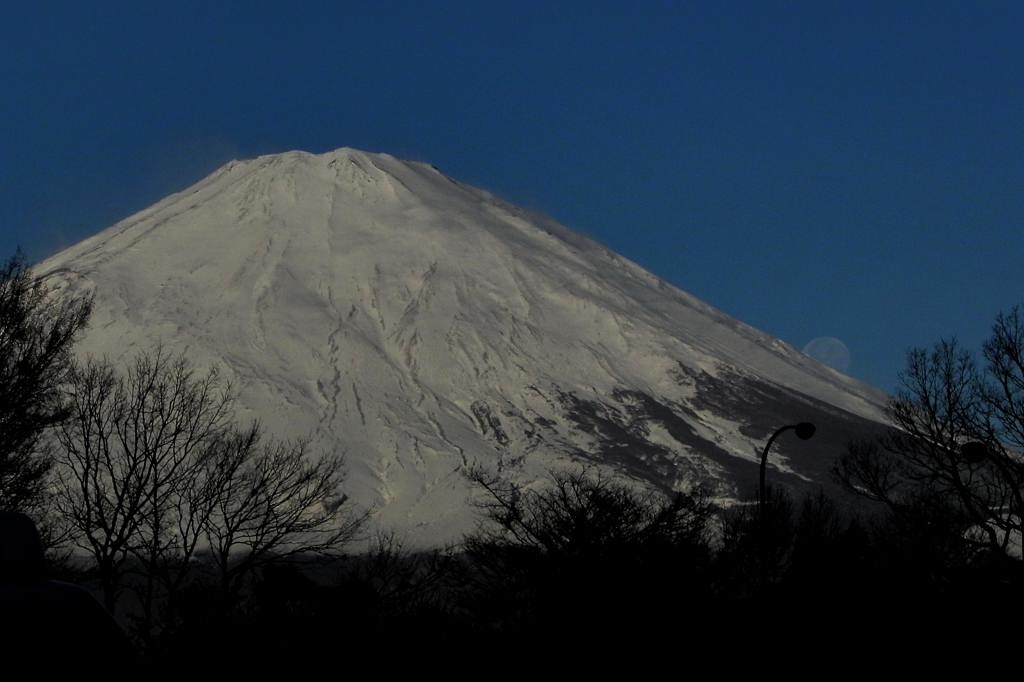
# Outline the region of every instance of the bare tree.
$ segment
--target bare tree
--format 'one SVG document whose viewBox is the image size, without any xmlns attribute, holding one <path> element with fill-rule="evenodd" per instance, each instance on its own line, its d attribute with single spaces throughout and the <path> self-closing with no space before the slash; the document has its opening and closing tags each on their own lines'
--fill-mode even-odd
<svg viewBox="0 0 1024 682">
<path fill-rule="evenodd" d="M 160 348 L 152 355 L 140 355 L 126 376 L 126 387 L 129 398 L 129 418 L 122 423 L 119 438 L 124 448 L 141 453 L 147 468 L 146 491 L 147 504 L 130 549 L 141 568 L 144 584 L 142 599 L 144 614 L 144 632 L 149 633 L 155 619 L 154 608 L 162 586 L 171 599 L 183 580 L 200 538 L 203 525 L 212 508 L 212 487 L 207 484 L 205 463 L 217 439 L 230 425 L 233 396 L 214 371 L 198 377 L 184 356 L 170 357 Z"/>
<path fill-rule="evenodd" d="M 553 472 L 548 486 L 528 488 L 475 469 L 469 476 L 483 491 L 481 506 L 487 520 L 462 542 L 466 564 L 463 578 L 469 610 L 484 628 L 508 632 L 516 637 L 571 637 L 595 629 L 618 632 L 623 623 L 639 622 L 651 616 L 654 603 L 666 608 L 702 600 L 709 557 L 709 525 L 713 509 L 702 492 L 665 496 L 646 494 L 586 470 L 568 473 Z"/>
<path fill-rule="evenodd" d="M 205 463 L 228 426 L 232 396 L 214 371 L 199 377 L 183 356 L 173 357 L 160 348 L 153 354 L 140 354 L 122 377 L 109 362 L 92 360 L 72 373 L 69 389 L 71 416 L 56 433 L 60 448 L 57 477 L 59 509 L 77 532 L 77 544 L 91 553 L 96 562 L 107 608 L 115 608 L 127 559 L 132 556 L 143 571 L 141 598 L 147 630 L 152 624 L 159 583 L 169 592 L 179 586 L 202 534 L 203 526 L 213 504 Z"/>
<path fill-rule="evenodd" d="M 1013 538 L 1020 538 L 1024 508 L 1024 461 L 1021 457 L 1024 440 L 1024 330 L 1018 308 L 1007 315 L 1000 315 L 984 348 L 985 366 L 979 367 L 972 355 L 954 340 L 938 342 L 930 351 L 915 349 L 908 353 L 906 369 L 900 374 L 900 387 L 888 405 L 888 415 L 893 428 L 877 442 L 854 443 L 837 465 L 836 474 L 849 489 L 884 504 L 893 516 L 937 518 L 960 527 L 956 532 L 973 546 L 1005 553 Z"/>
<path fill-rule="evenodd" d="M 527 489 L 476 468 L 467 473 L 469 478 L 487 494 L 479 504 L 492 525 L 481 529 L 481 534 L 491 540 L 501 540 L 550 552 L 577 552 L 625 546 L 638 546 L 656 542 L 672 544 L 705 543 L 712 509 L 701 489 L 691 496 L 680 493 L 664 498 L 645 495 L 625 486 L 584 470 L 570 473 L 551 472 L 551 486 L 540 490 Z"/>
<path fill-rule="evenodd" d="M 1008 314 L 998 314 L 990 336 L 983 346 L 987 380 L 981 392 L 985 415 L 984 450 L 976 450 L 973 459 L 981 459 L 991 472 L 990 476 L 998 482 L 999 499 L 993 506 L 994 523 L 1006 534 L 1003 541 L 1004 548 L 1012 533 L 1020 542 L 1024 531 L 1024 316 L 1019 306 L 1015 306 Z"/>
<path fill-rule="evenodd" d="M 71 298 L 58 296 L 41 280 L 33 276 L 23 256 L 20 252 L 0 268 L 0 510 L 39 512 L 46 488 L 45 479 L 51 465 L 43 433 L 66 418 L 67 408 L 61 390 L 71 366 L 71 346 L 86 325 L 92 309 L 92 297 Z"/>
<path fill-rule="evenodd" d="M 342 458 L 325 454 L 315 459 L 310 453 L 307 441 L 264 443 L 258 424 L 245 431 L 238 431 L 221 440 L 210 478 L 216 482 L 215 503 L 204 527 L 206 538 L 218 572 L 221 588 L 226 598 L 234 599 L 246 577 L 262 566 L 298 555 L 311 555 L 327 553 L 350 541 L 363 525 L 366 515 L 342 513 L 347 498 L 338 491 L 342 480 Z"/>
<path fill-rule="evenodd" d="M 123 388 L 110 364 L 90 361 L 86 366 L 76 369 L 70 379 L 70 399 L 71 417 L 60 426 L 56 436 L 62 450 L 58 453 L 56 507 L 76 532 L 75 543 L 90 553 L 95 561 L 106 608 L 112 613 L 116 604 L 122 569 L 146 502 L 144 482 L 148 474 L 142 457 L 137 452 L 118 450 L 117 423 L 127 417 L 126 401 Z"/>
<path fill-rule="evenodd" d="M 158 632 L 162 616 L 173 617 L 178 595 L 194 573 L 197 552 L 209 550 L 226 594 L 234 594 L 245 577 L 262 565 L 299 554 L 328 552 L 352 538 L 363 518 L 340 513 L 345 500 L 338 490 L 343 475 L 340 457 L 312 458 L 306 442 L 264 443 L 259 423 L 242 430 L 232 422 L 233 394 L 215 371 L 197 373 L 185 358 L 159 350 L 139 355 L 122 375 L 109 361 L 91 360 L 71 373 L 68 392 L 71 417 L 58 427 L 57 507 L 76 532 L 76 544 L 95 559 L 107 609 L 113 611 L 126 585 L 137 593 L 141 607 L 140 632 L 145 640 Z"/>
<path fill-rule="evenodd" d="M 362 585 L 372 593 L 379 608 L 393 617 L 401 613 L 409 614 L 421 609 L 444 608 L 443 600 L 449 580 L 453 573 L 454 551 L 452 547 L 413 551 L 408 549 L 393 533 L 381 533 L 376 536 L 373 546 L 365 554 L 353 558 L 351 567 L 342 578 L 351 585 Z"/>
</svg>

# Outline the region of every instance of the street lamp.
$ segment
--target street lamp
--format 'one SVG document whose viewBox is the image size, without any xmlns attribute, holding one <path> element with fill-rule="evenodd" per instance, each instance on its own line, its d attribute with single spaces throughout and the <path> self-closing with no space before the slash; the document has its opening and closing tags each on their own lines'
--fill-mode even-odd
<svg viewBox="0 0 1024 682">
<path fill-rule="evenodd" d="M 766 502 L 766 466 L 768 454 L 771 446 L 777 437 L 784 432 L 791 429 L 795 431 L 797 436 L 802 440 L 808 440 L 814 435 L 816 428 L 814 424 L 807 422 L 802 422 L 797 424 L 783 426 L 774 432 L 767 442 L 762 454 L 760 465 L 758 508 L 759 518 L 764 519 L 764 506 Z"/>
</svg>

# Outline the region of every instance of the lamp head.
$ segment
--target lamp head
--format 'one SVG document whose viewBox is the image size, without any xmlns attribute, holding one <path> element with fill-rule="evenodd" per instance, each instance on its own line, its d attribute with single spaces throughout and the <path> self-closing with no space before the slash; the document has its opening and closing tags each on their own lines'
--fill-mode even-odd
<svg viewBox="0 0 1024 682">
<path fill-rule="evenodd" d="M 988 458 L 989 452 L 987 445 L 979 441 L 972 441 L 961 444 L 960 448 L 960 453 L 964 460 L 972 464 L 977 464 Z"/>
<path fill-rule="evenodd" d="M 808 440 L 815 434 L 816 428 L 814 424 L 807 422 L 802 422 L 795 426 L 796 435 L 803 440 Z"/>
</svg>

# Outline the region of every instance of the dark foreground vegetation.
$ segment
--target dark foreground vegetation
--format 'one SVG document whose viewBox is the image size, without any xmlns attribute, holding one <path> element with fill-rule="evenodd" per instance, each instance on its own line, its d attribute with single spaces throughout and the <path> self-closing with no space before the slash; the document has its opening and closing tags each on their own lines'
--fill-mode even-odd
<svg viewBox="0 0 1024 682">
<path fill-rule="evenodd" d="M 157 350 L 122 368 L 103 360 L 75 363 L 70 348 L 89 317 L 90 300 L 61 300 L 32 278 L 23 260 L 15 257 L 0 274 L 0 512 L 23 512 L 39 526 L 47 553 L 46 577 L 88 586 L 124 629 L 143 667 L 195 666 L 214 659 L 240 668 L 266 664 L 343 668 L 355 658 L 389 669 L 427 664 L 428 658 L 519 657 L 542 651 L 599 664 L 605 657 L 716 661 L 721 669 L 781 653 L 875 660 L 1000 651 L 1018 635 L 1024 583 L 1020 553 L 1024 484 L 1024 323 L 1018 310 L 998 317 L 980 365 L 953 341 L 910 353 L 901 391 L 890 402 L 891 432 L 880 440 L 852 444 L 836 464 L 835 475 L 862 505 L 818 495 L 794 500 L 785 490 L 769 488 L 764 504 L 717 505 L 700 488 L 671 496 L 652 496 L 584 469 L 553 472 L 545 486 L 526 489 L 480 469 L 468 473 L 479 492 L 480 528 L 457 546 L 425 552 L 408 550 L 392 537 L 381 537 L 365 552 L 364 517 L 337 494 L 342 461 L 309 452 L 305 442 L 274 442 L 257 423 L 240 426 L 231 421 L 233 394 L 215 372 L 199 373 L 185 359 Z M 0 554 L 0 614 L 4 631 L 44 640 L 54 650 L 70 648 L 47 624 L 10 622 L 16 606 L 45 585 L 7 547 Z M 86 654 L 99 659 L 115 655 L 98 644 Z"/>
</svg>

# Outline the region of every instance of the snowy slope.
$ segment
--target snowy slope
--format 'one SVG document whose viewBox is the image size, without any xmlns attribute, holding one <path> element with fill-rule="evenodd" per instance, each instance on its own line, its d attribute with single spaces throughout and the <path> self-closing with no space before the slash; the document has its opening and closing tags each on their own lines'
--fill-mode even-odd
<svg viewBox="0 0 1024 682">
<path fill-rule="evenodd" d="M 172 349 L 185 349 L 199 365 L 219 365 L 240 389 L 241 418 L 261 417 L 270 432 L 289 437 L 311 435 L 317 447 L 347 455 L 349 494 L 360 504 L 374 506 L 378 522 L 426 545 L 456 539 L 474 523 L 461 470 L 475 462 L 533 481 L 551 466 L 587 462 L 642 484 L 672 490 L 701 479 L 716 480 L 722 495 L 735 495 L 756 471 L 756 452 L 774 425 L 807 418 L 832 425 L 833 441 L 817 439 L 817 451 L 838 446 L 840 436 L 881 418 L 882 393 L 813 361 L 795 349 L 719 312 L 581 235 L 444 176 L 431 166 L 348 149 L 318 155 L 295 152 L 230 163 L 190 188 L 54 256 L 36 268 L 61 287 L 96 292 L 98 306 L 80 351 L 118 358 L 161 341 Z M 808 448 L 782 444 L 777 467 L 794 482 L 822 479 L 833 452 L 801 460 Z"/>
</svg>

